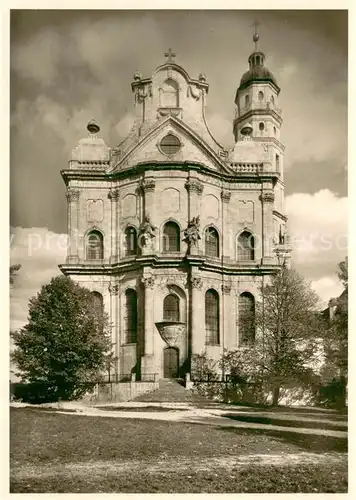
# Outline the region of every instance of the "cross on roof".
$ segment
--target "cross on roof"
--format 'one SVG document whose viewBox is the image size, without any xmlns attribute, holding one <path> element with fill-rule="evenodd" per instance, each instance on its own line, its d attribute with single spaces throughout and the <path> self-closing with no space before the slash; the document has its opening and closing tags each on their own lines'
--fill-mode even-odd
<svg viewBox="0 0 356 500">
<path fill-rule="evenodd" d="M 167 59 L 168 57 L 167 62 L 173 62 L 173 58 L 176 57 L 176 53 L 173 53 L 171 49 L 170 47 L 168 51 L 164 54 Z"/>
<path fill-rule="evenodd" d="M 255 51 L 257 51 L 257 43 L 259 39 L 258 26 L 262 25 L 261 24 L 260 22 L 256 21 L 253 22 L 251 26 L 253 26 L 255 29 L 253 37 L 253 41 L 255 44 Z"/>
</svg>

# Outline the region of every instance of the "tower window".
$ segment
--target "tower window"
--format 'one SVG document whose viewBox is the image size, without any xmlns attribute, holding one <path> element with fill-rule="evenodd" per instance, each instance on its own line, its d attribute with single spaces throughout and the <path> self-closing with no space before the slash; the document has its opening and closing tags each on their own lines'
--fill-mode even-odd
<svg viewBox="0 0 356 500">
<path fill-rule="evenodd" d="M 89 232 L 87 236 L 86 247 L 86 260 L 100 260 L 104 258 L 103 236 L 101 232 L 96 230 L 94 230 Z"/>
<path fill-rule="evenodd" d="M 170 221 L 165 224 L 163 231 L 163 253 L 177 252 L 181 251 L 180 250 L 180 228 L 174 221 Z"/>
<path fill-rule="evenodd" d="M 178 86 L 175 80 L 168 78 L 164 83 L 160 91 L 160 99 L 161 107 L 175 108 L 179 106 L 179 91 Z"/>
<path fill-rule="evenodd" d="M 137 295 L 136 291 L 132 289 L 128 289 L 125 293 L 125 316 L 124 320 L 125 328 L 125 343 L 136 343 L 137 339 Z"/>
<path fill-rule="evenodd" d="M 160 144 L 160 148 L 163 153 L 169 156 L 175 154 L 180 150 L 181 146 L 180 140 L 174 135 L 172 134 L 168 134 L 161 140 Z"/>
<path fill-rule="evenodd" d="M 211 227 L 210 227 L 206 229 L 205 234 L 205 252 L 207 256 L 215 257 L 219 257 L 219 237 L 218 233 L 215 228 Z"/>
<path fill-rule="evenodd" d="M 239 296 L 238 304 L 239 320 L 239 343 L 240 345 L 252 343 L 255 339 L 255 300 L 252 294 L 245 292 Z"/>
<path fill-rule="evenodd" d="M 274 133 L 275 137 L 277 135 L 277 131 L 275 126 L 273 127 Z"/>
<path fill-rule="evenodd" d="M 259 129 L 262 133 L 263 130 L 264 132 L 265 126 L 263 122 L 260 122 L 259 125 Z"/>
<path fill-rule="evenodd" d="M 130 226 L 125 229 L 125 248 L 126 254 L 127 256 L 134 255 L 137 253 L 137 235 L 136 230 L 134 227 Z"/>
<path fill-rule="evenodd" d="M 259 101 L 262 101 L 264 99 L 264 95 L 262 91 L 259 91 L 258 93 L 258 97 Z"/>
<path fill-rule="evenodd" d="M 216 345 L 220 343 L 219 334 L 219 295 L 215 290 L 211 289 L 206 292 L 205 297 L 205 317 L 206 339 L 206 345 Z"/>
<path fill-rule="evenodd" d="M 164 298 L 163 305 L 163 319 L 166 321 L 179 321 L 179 298 L 177 295 L 173 294 L 169 294 Z"/>
<path fill-rule="evenodd" d="M 95 292 L 91 292 L 92 301 L 92 305 L 95 312 L 100 316 L 102 316 L 104 312 L 103 300 L 103 296 L 98 292 L 94 291 Z"/>
<path fill-rule="evenodd" d="M 242 261 L 254 260 L 255 247 L 255 243 L 253 235 L 249 231 L 244 231 L 238 236 L 237 251 L 237 260 Z"/>
<path fill-rule="evenodd" d="M 279 172 L 280 170 L 280 158 L 278 154 L 276 154 L 276 159 L 275 157 L 276 163 L 276 171 Z"/>
<path fill-rule="evenodd" d="M 257 56 L 256 59 L 256 64 L 259 65 L 260 65 L 260 56 Z"/>
<path fill-rule="evenodd" d="M 245 95 L 245 107 L 248 107 L 249 105 L 249 101 L 250 103 L 249 99 L 249 95 Z"/>
</svg>

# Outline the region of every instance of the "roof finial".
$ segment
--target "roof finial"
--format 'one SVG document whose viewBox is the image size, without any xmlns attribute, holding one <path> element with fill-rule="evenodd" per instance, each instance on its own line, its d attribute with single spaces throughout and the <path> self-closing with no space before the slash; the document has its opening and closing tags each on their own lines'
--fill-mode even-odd
<svg viewBox="0 0 356 500">
<path fill-rule="evenodd" d="M 256 21 L 251 25 L 254 26 L 255 30 L 253 37 L 253 41 L 255 44 L 255 52 L 257 52 L 257 44 L 259 40 L 258 27 L 261 24 L 257 21 Z"/>
<path fill-rule="evenodd" d="M 168 52 L 167 52 L 164 54 L 167 59 L 168 57 L 167 62 L 173 62 L 173 58 L 176 57 L 176 53 L 173 53 L 171 48 L 169 48 Z"/>
</svg>

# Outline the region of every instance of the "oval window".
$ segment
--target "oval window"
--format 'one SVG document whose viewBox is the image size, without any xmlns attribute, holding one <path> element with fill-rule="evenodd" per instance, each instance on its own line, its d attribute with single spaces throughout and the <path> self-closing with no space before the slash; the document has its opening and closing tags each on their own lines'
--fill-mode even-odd
<svg viewBox="0 0 356 500">
<path fill-rule="evenodd" d="M 160 144 L 160 148 L 163 153 L 167 155 L 173 155 L 177 153 L 180 149 L 181 147 L 181 143 L 179 139 L 174 135 L 172 134 L 168 134 L 161 140 Z"/>
</svg>

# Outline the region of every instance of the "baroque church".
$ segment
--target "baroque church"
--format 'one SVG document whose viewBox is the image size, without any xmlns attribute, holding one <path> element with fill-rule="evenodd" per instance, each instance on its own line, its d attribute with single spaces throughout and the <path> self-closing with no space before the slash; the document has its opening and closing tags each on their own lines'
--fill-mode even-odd
<svg viewBox="0 0 356 500">
<path fill-rule="evenodd" d="M 69 247 L 65 264 L 60 266 L 62 272 L 92 291 L 94 306 L 107 312 L 112 327 L 113 365 L 109 376 L 116 381 L 133 379 L 144 381 L 183 377 L 189 378 L 195 354 L 206 352 L 209 358 L 218 360 L 224 350 L 248 346 L 255 338 L 254 311 L 264 283 L 290 257 L 284 209 L 283 157 L 284 147 L 280 140 L 282 119 L 278 101 L 280 89 L 275 78 L 265 65 L 265 54 L 257 48 L 258 34 L 254 34 L 255 49 L 248 59 L 249 69 L 243 74 L 235 96 L 235 117 L 232 124 L 235 147 L 229 151 L 213 137 L 206 120 L 209 85 L 204 72 L 194 79 L 177 63 L 171 49 L 165 55 L 166 60 L 147 78 L 136 72 L 131 84 L 135 117 L 134 125 L 127 137 L 117 147 L 109 148 L 100 136 L 100 126 L 93 120 L 87 126 L 88 134 L 72 152 L 68 168 L 60 172 L 67 187 Z"/>
</svg>

